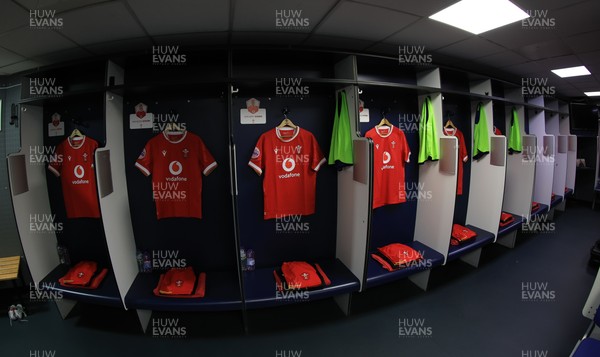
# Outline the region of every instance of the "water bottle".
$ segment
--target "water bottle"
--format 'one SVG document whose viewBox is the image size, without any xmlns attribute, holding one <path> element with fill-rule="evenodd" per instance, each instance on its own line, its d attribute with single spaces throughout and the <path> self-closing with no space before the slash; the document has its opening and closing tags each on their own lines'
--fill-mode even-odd
<svg viewBox="0 0 600 357">
<path fill-rule="evenodd" d="M 143 255 L 142 251 L 138 249 L 136 253 L 136 258 L 138 266 L 138 270 L 139 272 L 143 272 Z"/>
<path fill-rule="evenodd" d="M 247 271 L 247 258 L 245 249 L 242 247 L 241 246 L 240 251 L 241 263 L 242 271 Z"/>
<path fill-rule="evenodd" d="M 146 273 L 152 272 L 152 261 L 150 257 L 150 254 L 146 251 L 144 251 L 143 254 L 143 267 L 142 271 Z"/>
<path fill-rule="evenodd" d="M 255 255 L 253 250 L 252 249 L 248 249 L 247 254 L 247 270 L 250 271 L 254 271 L 255 269 Z"/>
</svg>

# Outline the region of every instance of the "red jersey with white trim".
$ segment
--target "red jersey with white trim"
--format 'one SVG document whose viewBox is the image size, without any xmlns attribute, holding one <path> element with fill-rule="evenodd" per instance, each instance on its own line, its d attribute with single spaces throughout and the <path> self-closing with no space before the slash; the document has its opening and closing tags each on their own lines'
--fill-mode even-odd
<svg viewBox="0 0 600 357">
<path fill-rule="evenodd" d="M 405 136 L 402 130 L 394 126 L 376 126 L 368 131 L 364 136 L 372 139 L 374 144 L 373 177 L 373 209 L 386 205 L 406 202 L 405 179 L 405 163 L 409 162 L 411 153 Z"/>
<path fill-rule="evenodd" d="M 256 173 L 263 176 L 264 210 L 264 220 L 292 215 L 309 215 L 315 213 L 316 180 L 317 172 L 326 161 L 316 139 L 312 133 L 299 127 L 293 128 L 284 127 L 271 129 L 260 136 L 249 163 Z"/>
<path fill-rule="evenodd" d="M 134 165 L 147 176 L 152 175 L 153 198 L 155 202 L 157 218 L 183 217 L 202 218 L 202 206 L 201 202 L 202 188 L 202 175 L 208 176 L 216 167 L 217 163 L 199 136 L 188 131 L 181 132 L 162 132 L 148 141 Z"/>
<path fill-rule="evenodd" d="M 61 183 L 66 213 L 68 218 L 99 218 L 100 214 L 96 182 L 94 163 L 94 153 L 98 146 L 98 142 L 87 136 L 77 136 L 72 138 L 68 138 L 60 143 L 56 148 L 55 153 L 50 159 L 48 169 L 57 176 L 61 176 Z"/>
<path fill-rule="evenodd" d="M 453 136 L 457 137 L 458 141 L 458 153 L 459 161 L 458 159 L 457 180 L 457 195 L 462 195 L 463 191 L 463 168 L 464 162 L 468 162 L 468 153 L 465 142 L 463 133 L 460 130 L 452 128 L 443 128 L 445 136 Z"/>
</svg>

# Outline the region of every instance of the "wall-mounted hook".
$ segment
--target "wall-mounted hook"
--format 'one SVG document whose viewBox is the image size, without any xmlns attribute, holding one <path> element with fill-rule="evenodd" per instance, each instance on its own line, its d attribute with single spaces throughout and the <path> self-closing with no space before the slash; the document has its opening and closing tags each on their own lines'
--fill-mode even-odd
<svg viewBox="0 0 600 357">
<path fill-rule="evenodd" d="M 232 94 L 237 93 L 239 92 L 239 88 L 234 88 L 232 85 L 231 90 L 231 92 Z"/>
<path fill-rule="evenodd" d="M 361 90 L 359 87 L 358 92 L 359 95 L 363 93 L 362 88 Z"/>
</svg>

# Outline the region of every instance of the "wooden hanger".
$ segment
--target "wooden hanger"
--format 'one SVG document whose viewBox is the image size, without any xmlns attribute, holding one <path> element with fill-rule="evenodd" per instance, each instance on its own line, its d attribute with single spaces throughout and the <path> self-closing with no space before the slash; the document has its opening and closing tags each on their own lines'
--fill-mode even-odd
<svg viewBox="0 0 600 357">
<path fill-rule="evenodd" d="M 69 138 L 74 139 L 79 138 L 83 138 L 84 136 L 77 128 L 73 130 L 69 137 Z"/>
<path fill-rule="evenodd" d="M 281 128 L 288 127 L 294 129 L 298 128 L 297 127 L 287 116 L 287 115 L 289 112 L 289 110 L 287 106 L 283 108 L 282 112 L 284 116 L 284 118 L 281 123 L 277 126 L 277 128 Z"/>
<path fill-rule="evenodd" d="M 381 121 L 375 126 L 378 128 L 383 126 L 392 127 L 392 124 L 387 120 L 386 116 L 387 112 L 386 110 L 382 110 L 381 113 L 382 117 Z"/>
<path fill-rule="evenodd" d="M 456 130 L 457 128 L 456 127 L 450 119 L 448 119 L 445 124 L 444 127 L 445 128 L 449 128 L 449 127 L 454 129 Z"/>
<path fill-rule="evenodd" d="M 183 134 L 185 130 L 182 129 L 178 123 L 167 123 L 165 126 L 164 132 L 167 134 L 172 134 L 174 135 Z"/>
</svg>

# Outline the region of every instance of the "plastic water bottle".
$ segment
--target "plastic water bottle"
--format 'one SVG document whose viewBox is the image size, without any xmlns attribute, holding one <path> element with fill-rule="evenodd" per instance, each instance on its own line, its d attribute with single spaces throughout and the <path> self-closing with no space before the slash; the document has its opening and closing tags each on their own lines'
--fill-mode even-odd
<svg viewBox="0 0 600 357">
<path fill-rule="evenodd" d="M 255 255 L 253 250 L 252 249 L 248 249 L 247 254 L 247 270 L 250 271 L 254 271 L 255 269 Z"/>
<path fill-rule="evenodd" d="M 247 258 L 245 249 L 242 247 L 241 246 L 240 251 L 241 263 L 242 271 L 247 271 Z"/>
</svg>

